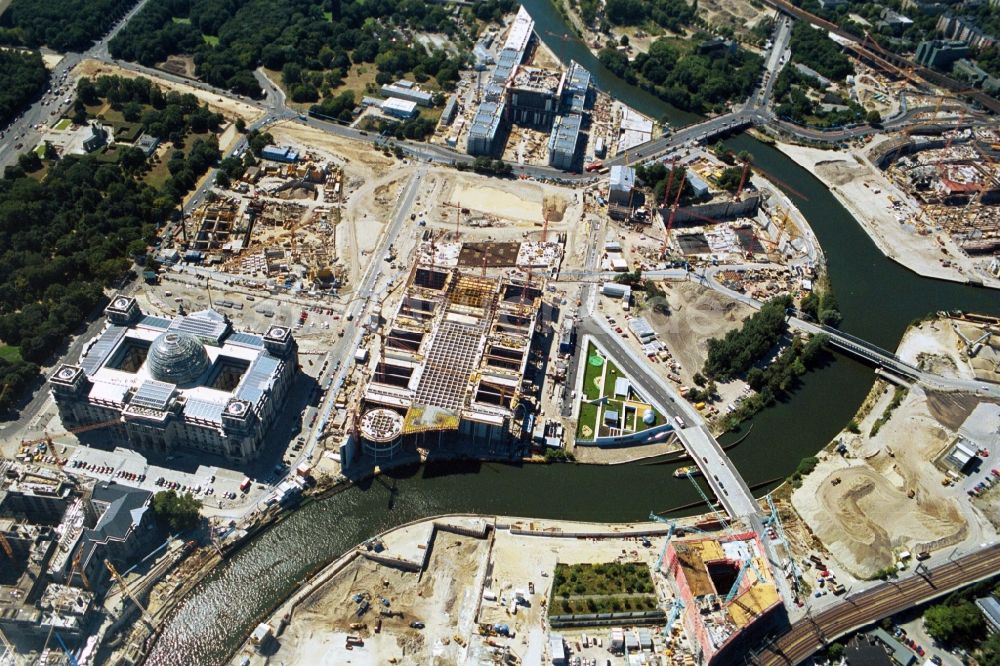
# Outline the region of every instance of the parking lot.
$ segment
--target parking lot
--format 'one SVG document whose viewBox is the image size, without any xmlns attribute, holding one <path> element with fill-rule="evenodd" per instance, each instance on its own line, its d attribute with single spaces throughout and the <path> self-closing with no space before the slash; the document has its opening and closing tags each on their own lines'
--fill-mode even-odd
<svg viewBox="0 0 1000 666">
<path fill-rule="evenodd" d="M 174 469 L 163 466 L 151 465 L 141 453 L 120 447 L 111 451 L 79 446 L 69 455 L 64 468 L 66 472 L 103 481 L 113 481 L 155 492 L 172 489 L 180 493 L 190 492 L 207 506 L 229 508 L 243 505 L 257 498 L 263 486 L 259 483 L 247 494 L 240 492 L 240 484 L 245 476 L 239 471 L 194 463 L 193 467 L 187 466 L 194 462 L 194 456 L 188 461 L 182 460 L 187 456 L 171 456 L 166 460 L 179 465 Z M 182 471 L 186 467 L 192 471 Z"/>
</svg>

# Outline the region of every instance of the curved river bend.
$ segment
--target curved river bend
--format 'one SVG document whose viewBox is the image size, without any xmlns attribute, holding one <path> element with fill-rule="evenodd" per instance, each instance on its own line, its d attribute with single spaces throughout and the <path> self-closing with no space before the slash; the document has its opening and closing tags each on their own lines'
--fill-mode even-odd
<svg viewBox="0 0 1000 666">
<path fill-rule="evenodd" d="M 668 467 L 637 464 L 609 467 L 567 465 L 515 467 L 490 464 L 467 464 L 441 470 L 415 469 L 308 505 L 254 540 L 202 582 L 180 607 L 152 651 L 147 664 L 197 666 L 221 663 L 245 638 L 257 620 L 288 596 L 306 575 L 376 533 L 416 518 L 451 512 L 470 512 L 597 521 L 643 520 L 651 510 L 663 510 L 698 499 L 689 483 L 673 479 Z M 882 256 L 854 220 L 818 180 L 777 151 L 744 135 L 729 141 L 734 149 L 752 152 L 755 163 L 778 179 L 809 221 L 826 253 L 830 278 L 845 318 L 842 328 L 887 348 L 894 348 L 907 323 L 929 312 L 951 308 L 1000 314 L 1000 298 L 987 290 L 920 278 Z M 750 485 L 789 475 L 800 459 L 822 448 L 854 413 L 872 383 L 872 370 L 842 357 L 810 375 L 790 400 L 757 416 L 749 438 L 732 452 L 733 460 Z M 598 86 L 622 101 L 655 118 L 667 117 L 676 126 L 697 120 L 614 77 L 571 34 L 565 22 L 549 0 L 526 0 L 524 4 L 536 20 L 536 32 L 564 63 L 574 59 L 590 69 Z"/>
</svg>

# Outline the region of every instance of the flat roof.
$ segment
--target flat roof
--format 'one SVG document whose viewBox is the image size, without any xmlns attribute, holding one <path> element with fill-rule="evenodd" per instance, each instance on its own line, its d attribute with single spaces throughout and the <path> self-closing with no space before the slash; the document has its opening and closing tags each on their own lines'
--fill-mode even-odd
<svg viewBox="0 0 1000 666">
<path fill-rule="evenodd" d="M 522 5 L 516 15 L 504 44 L 504 48 L 510 48 L 519 51 L 523 51 L 526 47 L 531 37 L 534 26 L 534 22 L 527 10 Z"/>
<path fill-rule="evenodd" d="M 550 136 L 549 145 L 549 151 L 571 152 L 575 151 L 578 140 L 582 122 L 582 117 L 575 114 L 557 117 Z"/>
<path fill-rule="evenodd" d="M 501 121 L 504 107 L 504 102 L 500 102 L 484 101 L 477 110 L 470 125 L 469 133 L 469 137 L 492 138 L 495 134 Z"/>
<path fill-rule="evenodd" d="M 382 109 L 390 109 L 410 113 L 416 112 L 417 102 L 410 100 L 406 100 L 395 97 L 390 97 L 382 102 Z"/>
<path fill-rule="evenodd" d="M 635 180 L 635 168 L 619 165 L 611 166 L 609 177 L 610 183 L 610 187 L 615 190 L 626 192 L 630 192 L 634 186 Z"/>
</svg>

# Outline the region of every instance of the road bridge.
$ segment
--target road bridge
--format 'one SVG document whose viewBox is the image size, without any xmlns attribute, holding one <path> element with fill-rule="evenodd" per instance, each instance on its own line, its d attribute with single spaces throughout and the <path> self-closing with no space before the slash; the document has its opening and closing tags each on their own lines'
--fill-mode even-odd
<svg viewBox="0 0 1000 666">
<path fill-rule="evenodd" d="M 1000 398 L 1000 384 L 984 381 L 947 377 L 924 371 L 900 359 L 897 355 L 860 338 L 839 330 L 807 321 L 799 316 L 789 316 L 788 323 L 792 329 L 809 334 L 823 334 L 829 336 L 830 344 L 866 362 L 871 363 L 894 374 L 914 381 L 934 390 L 971 392 L 983 396 Z M 696 273 L 688 273 L 687 277 L 758 310 L 764 303 L 747 295 L 728 288 L 718 282 L 715 277 L 720 271 L 744 271 L 767 267 L 763 265 L 744 264 L 710 267 Z M 649 277 L 673 276 L 677 269 L 669 271 L 648 271 L 643 274 Z"/>
<path fill-rule="evenodd" d="M 749 662 L 763 666 L 794 666 L 803 662 L 817 651 L 837 639 L 892 615 L 938 598 L 970 584 L 996 576 L 1000 568 L 1000 544 L 984 544 L 973 553 L 956 558 L 938 566 L 917 571 L 912 575 L 899 581 L 890 581 L 855 594 L 848 595 L 835 605 L 795 623 L 788 632 L 767 642 L 765 647 L 750 657 Z"/>
<path fill-rule="evenodd" d="M 651 371 L 648 359 L 624 344 L 620 335 L 613 331 L 602 317 L 589 315 L 579 325 L 580 333 L 592 337 L 610 355 L 622 371 L 626 373 L 644 396 L 674 424 L 676 433 L 685 449 L 695 461 L 712 491 L 730 518 L 756 518 L 759 508 L 749 488 L 710 431 L 703 417 L 664 380 Z"/>
</svg>

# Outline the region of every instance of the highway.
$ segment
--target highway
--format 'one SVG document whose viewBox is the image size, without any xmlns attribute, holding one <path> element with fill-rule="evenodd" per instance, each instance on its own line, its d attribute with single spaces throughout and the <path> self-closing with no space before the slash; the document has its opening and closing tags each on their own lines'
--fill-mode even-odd
<svg viewBox="0 0 1000 666">
<path fill-rule="evenodd" d="M 993 577 L 1000 571 L 1000 544 L 984 545 L 977 551 L 924 571 L 916 572 L 903 580 L 887 582 L 846 597 L 838 604 L 797 622 L 788 632 L 771 641 L 751 659 L 753 663 L 765 666 L 793 666 L 804 661 L 821 648 L 840 637 L 892 615 L 932 600 L 971 583 Z"/>
</svg>

